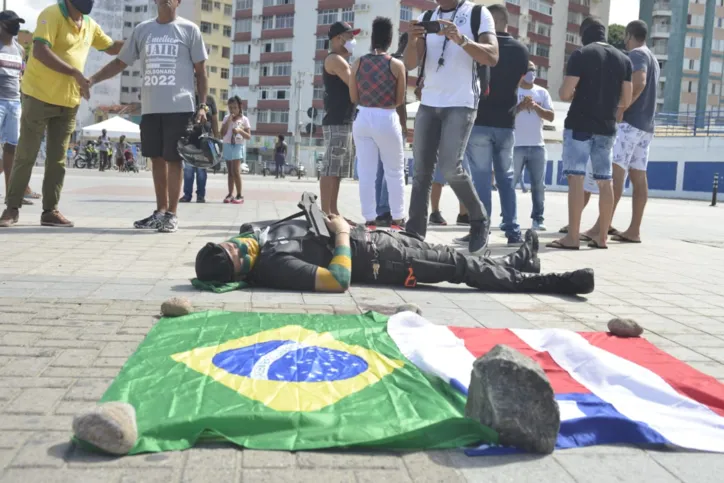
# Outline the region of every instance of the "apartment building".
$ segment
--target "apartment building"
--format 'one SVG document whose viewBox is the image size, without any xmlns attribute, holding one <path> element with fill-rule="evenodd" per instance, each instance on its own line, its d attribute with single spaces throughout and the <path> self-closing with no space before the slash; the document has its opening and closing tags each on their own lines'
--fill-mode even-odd
<svg viewBox="0 0 724 483">
<path fill-rule="evenodd" d="M 661 66 L 661 76 L 659 90 L 659 110 L 664 112 L 699 113 L 710 111 L 720 112 L 723 105 L 722 96 L 722 79 L 724 75 L 724 0 L 640 0 L 640 18 L 650 26 L 650 45 Z"/>
<path fill-rule="evenodd" d="M 435 8 L 437 4 L 430 0 L 236 0 L 232 69 L 231 94 L 240 96 L 244 101 L 255 137 L 251 144 L 272 147 L 275 135 L 295 133 L 298 112 L 299 121 L 304 127 L 312 122 L 306 112 L 311 106 L 319 110 L 314 122 L 320 123 L 323 116 L 323 95 L 322 68 L 329 46 L 327 33 L 331 24 L 337 21 L 345 21 L 361 29 L 355 54 L 359 56 L 370 50 L 370 30 L 373 19 L 378 16 L 389 17 L 398 27 L 393 44 L 395 50 L 399 33 L 408 30 L 410 20 L 416 19 L 425 10 Z M 313 135 L 303 135 L 302 145 L 322 145 L 321 126 Z M 416 78 L 410 77 L 410 101 L 414 100 L 412 93 Z"/>
<path fill-rule="evenodd" d="M 548 0 L 509 0 L 505 2 L 509 15 L 509 32 L 528 46 L 531 58 L 538 68 L 536 83 L 548 89 L 554 99 L 558 101 L 558 91 L 562 83 L 565 72 L 565 66 L 571 53 L 581 46 L 579 31 L 582 21 L 588 16 L 595 16 L 601 19 L 604 23 L 608 22 L 610 10 L 610 0 Z M 498 0 L 482 0 L 478 2 L 487 5 L 502 3 Z"/>
</svg>

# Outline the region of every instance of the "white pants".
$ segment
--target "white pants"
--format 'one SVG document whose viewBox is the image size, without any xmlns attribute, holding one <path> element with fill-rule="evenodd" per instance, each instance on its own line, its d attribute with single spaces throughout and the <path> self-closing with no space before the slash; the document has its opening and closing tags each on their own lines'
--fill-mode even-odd
<svg viewBox="0 0 724 483">
<path fill-rule="evenodd" d="M 377 215 L 376 208 L 375 184 L 378 160 L 382 161 L 388 191 L 391 214 L 394 220 L 404 219 L 404 151 L 401 126 L 395 109 L 387 109 L 359 107 L 359 111 L 353 126 L 353 134 L 358 162 L 359 191 L 362 210 L 362 214 L 366 221 L 374 221 Z"/>
</svg>

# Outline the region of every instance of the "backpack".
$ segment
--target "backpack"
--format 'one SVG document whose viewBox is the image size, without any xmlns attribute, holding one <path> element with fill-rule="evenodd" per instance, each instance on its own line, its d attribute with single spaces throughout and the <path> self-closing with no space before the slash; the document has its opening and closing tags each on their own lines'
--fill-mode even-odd
<svg viewBox="0 0 724 483">
<path fill-rule="evenodd" d="M 482 65 L 478 64 L 477 69 L 481 90 L 481 99 L 485 99 L 489 95 L 490 87 L 490 66 Z M 472 10 L 471 17 L 471 28 L 476 37 L 480 27 L 480 21 L 483 5 L 475 5 Z M 419 88 L 424 78 L 427 53 L 426 49 L 418 76 L 416 86 Z M 423 17 L 423 21 L 430 21 L 435 10 L 427 10 Z M 473 40 L 477 42 L 477 38 Z"/>
</svg>

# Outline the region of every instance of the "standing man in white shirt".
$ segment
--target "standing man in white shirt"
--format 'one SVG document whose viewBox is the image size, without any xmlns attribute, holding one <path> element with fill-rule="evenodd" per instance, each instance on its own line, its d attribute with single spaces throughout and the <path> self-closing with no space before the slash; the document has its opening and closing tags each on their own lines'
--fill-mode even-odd
<svg viewBox="0 0 724 483">
<path fill-rule="evenodd" d="M 515 172 L 514 187 L 522 177 L 524 166 L 528 170 L 531 180 L 531 192 L 533 207 L 531 215 L 532 221 L 532 229 L 538 231 L 545 231 L 544 218 L 545 184 L 545 176 L 547 160 L 543 131 L 544 121 L 553 122 L 555 115 L 550 94 L 546 89 L 534 84 L 536 77 L 536 65 L 529 60 L 528 70 L 521 82 L 518 91 L 518 105 L 516 109 L 515 130 L 514 167 Z"/>
<path fill-rule="evenodd" d="M 409 71 L 421 64 L 422 90 L 420 107 L 416 117 L 414 146 L 415 169 L 409 213 L 406 230 L 424 238 L 427 231 L 429 199 L 435 165 L 439 161 L 443 175 L 469 214 L 471 226 L 469 252 L 476 255 L 487 247 L 490 224 L 489 218 L 473 186 L 471 179 L 462 166 L 465 149 L 476 117 L 481 90 L 477 64 L 492 66 L 497 65 L 499 53 L 493 18 L 487 8 L 465 0 L 437 0 L 439 7 L 420 16 L 410 27 L 410 41 L 404 55 L 405 65 Z M 426 20 L 439 23 L 439 33 L 429 33 L 419 22 Z"/>
</svg>

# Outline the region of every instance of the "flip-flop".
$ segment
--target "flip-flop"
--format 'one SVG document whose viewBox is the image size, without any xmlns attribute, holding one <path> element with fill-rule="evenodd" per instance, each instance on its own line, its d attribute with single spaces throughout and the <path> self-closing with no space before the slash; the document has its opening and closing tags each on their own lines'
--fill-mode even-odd
<svg viewBox="0 0 724 483">
<path fill-rule="evenodd" d="M 612 235 L 611 240 L 614 241 L 622 243 L 635 244 L 639 244 L 642 242 L 639 240 L 633 240 L 623 236 L 620 232 L 616 234 Z"/>
<path fill-rule="evenodd" d="M 568 226 L 563 226 L 558 232 L 558 233 L 567 234 L 568 232 Z"/>
<path fill-rule="evenodd" d="M 592 241 L 592 238 L 589 236 L 585 234 L 579 234 L 579 238 L 581 241 L 588 242 Z"/>
<path fill-rule="evenodd" d="M 608 246 L 600 246 L 595 240 L 591 240 L 588 244 L 587 246 L 590 248 L 595 249 L 601 249 L 603 250 L 608 249 Z"/>
<path fill-rule="evenodd" d="M 614 228 L 609 228 L 608 233 L 609 236 L 616 235 L 620 234 L 620 232 Z"/>
<path fill-rule="evenodd" d="M 560 250 L 574 250 L 572 251 L 580 250 L 580 246 L 566 246 L 561 243 L 557 240 L 554 241 L 546 245 L 547 248 L 555 249 Z"/>
</svg>

